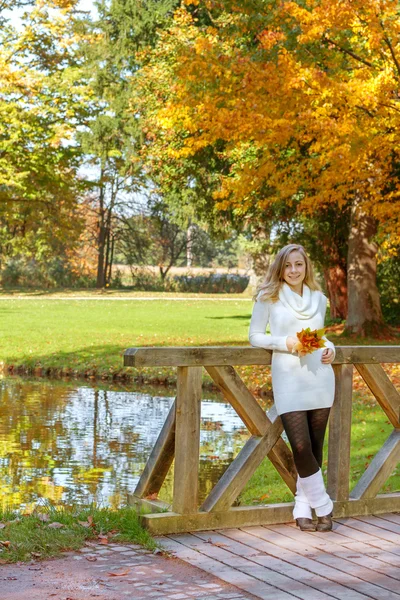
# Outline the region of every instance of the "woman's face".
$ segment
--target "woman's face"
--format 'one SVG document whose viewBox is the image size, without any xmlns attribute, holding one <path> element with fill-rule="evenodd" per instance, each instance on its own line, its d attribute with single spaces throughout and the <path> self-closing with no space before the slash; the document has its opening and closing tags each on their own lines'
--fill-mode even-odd
<svg viewBox="0 0 400 600">
<path fill-rule="evenodd" d="M 305 277 L 306 271 L 306 266 L 305 259 L 299 251 L 294 251 L 289 254 L 284 267 L 284 272 L 283 276 L 284 280 L 290 287 L 298 289 L 301 291 L 302 287 L 302 283 Z"/>
</svg>

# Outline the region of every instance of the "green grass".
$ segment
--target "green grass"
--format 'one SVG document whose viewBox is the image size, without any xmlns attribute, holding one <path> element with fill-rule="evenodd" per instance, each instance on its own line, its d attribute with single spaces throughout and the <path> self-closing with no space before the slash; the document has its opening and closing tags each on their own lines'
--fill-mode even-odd
<svg viewBox="0 0 400 600">
<path fill-rule="evenodd" d="M 35 369 L 51 370 L 80 375 L 108 378 L 140 375 L 147 382 L 175 382 L 175 369 L 164 368 L 135 370 L 124 368 L 122 354 L 127 347 L 152 346 L 248 345 L 248 328 L 253 304 L 248 297 L 233 295 L 220 296 L 216 295 L 188 297 L 182 301 L 171 300 L 174 295 L 164 294 L 156 300 L 129 300 L 127 296 L 119 294 L 120 299 L 112 300 L 113 294 L 86 291 L 79 293 L 94 297 L 88 300 L 76 300 L 71 293 L 67 299 L 49 299 L 45 292 L 28 292 L 23 299 L 2 296 L 0 302 L 0 359 L 6 366 L 22 367 L 29 373 L 35 373 Z M 372 339 L 350 340 L 331 334 L 329 339 L 338 344 L 352 344 L 399 343 L 399 338 L 389 341 L 377 341 Z M 143 298 L 143 293 L 134 295 Z"/>
<path fill-rule="evenodd" d="M 365 394 L 353 393 L 353 408 L 351 442 L 350 473 L 350 490 L 354 487 L 374 456 L 388 437 L 393 429 L 385 414 L 378 404 L 372 397 Z M 265 459 L 249 481 L 239 498 L 240 505 L 268 504 L 293 501 L 293 496 L 269 460 Z M 400 463 L 380 491 L 380 493 L 386 493 L 400 492 Z M 323 471 L 326 476 L 327 462 L 327 451 L 328 433 L 325 440 Z"/>
<path fill-rule="evenodd" d="M 172 301 L 167 298 L 153 301 L 95 300 L 1 299 L 0 304 L 0 321 L 1 359 L 6 365 L 23 366 L 30 369 L 41 367 L 45 369 L 70 369 L 80 374 L 93 373 L 101 377 L 124 373 L 122 362 L 122 353 L 127 347 L 168 345 L 172 346 L 246 344 L 248 327 L 252 306 L 249 300 L 224 301 L 218 298 L 202 302 L 197 300 Z M 172 371 L 159 369 L 152 375 L 166 377 L 172 375 Z"/>
<path fill-rule="evenodd" d="M 62 508 L 52 508 L 24 516 L 13 512 L 0 512 L 0 563 L 14 563 L 19 561 L 40 560 L 57 556 L 66 551 L 77 550 L 90 541 L 100 543 L 116 542 L 120 543 L 124 542 L 137 543 L 150 550 L 154 550 L 158 546 L 148 532 L 141 527 L 136 509 L 132 508 L 122 508 L 117 511 L 106 509 L 88 508 L 84 509 Z"/>
</svg>

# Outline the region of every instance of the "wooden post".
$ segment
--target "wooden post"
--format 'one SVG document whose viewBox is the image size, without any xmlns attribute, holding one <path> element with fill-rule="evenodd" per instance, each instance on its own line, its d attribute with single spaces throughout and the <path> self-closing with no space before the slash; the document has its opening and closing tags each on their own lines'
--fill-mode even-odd
<svg viewBox="0 0 400 600">
<path fill-rule="evenodd" d="M 348 500 L 349 496 L 350 447 L 351 439 L 352 395 L 353 365 L 333 365 L 335 376 L 335 398 L 330 417 L 329 432 L 328 465 L 328 480 L 327 491 L 333 500 L 341 501 Z"/>
<path fill-rule="evenodd" d="M 177 380 L 175 457 L 173 511 L 182 514 L 196 513 L 198 509 L 198 481 L 199 459 L 200 427 L 200 415 L 202 384 L 202 367 L 178 367 Z"/>
</svg>

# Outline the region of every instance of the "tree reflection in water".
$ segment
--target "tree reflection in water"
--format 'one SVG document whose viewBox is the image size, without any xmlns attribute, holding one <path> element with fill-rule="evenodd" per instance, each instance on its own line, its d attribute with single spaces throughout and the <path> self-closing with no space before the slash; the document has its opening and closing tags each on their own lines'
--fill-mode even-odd
<svg viewBox="0 0 400 600">
<path fill-rule="evenodd" d="M 9 377 L 0 381 L 0 479 L 2 508 L 27 508 L 43 497 L 56 505 L 87 504 L 91 502 L 116 508 L 126 503 L 127 494 L 133 491 L 174 399 L 161 393 L 171 393 L 167 390 L 129 391 L 116 387 L 103 388 L 77 385 L 77 383 L 42 380 L 27 380 Z M 204 499 L 248 438 L 248 434 L 240 419 L 229 405 L 214 399 L 202 401 L 202 425 L 200 447 L 200 502 Z M 160 498 L 170 501 L 172 497 L 173 473 L 171 469 L 160 493 Z"/>
</svg>

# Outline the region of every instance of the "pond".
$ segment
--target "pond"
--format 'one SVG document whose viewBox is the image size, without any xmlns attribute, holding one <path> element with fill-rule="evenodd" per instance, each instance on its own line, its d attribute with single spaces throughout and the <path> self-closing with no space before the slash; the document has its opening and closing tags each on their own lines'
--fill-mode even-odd
<svg viewBox="0 0 400 600">
<path fill-rule="evenodd" d="M 128 494 L 133 492 L 173 401 L 173 391 L 143 389 L 132 391 L 116 386 L 100 387 L 60 381 L 35 380 L 7 377 L 0 380 L 0 479 L 2 507 L 26 510 L 43 498 L 57 506 L 89 503 L 116 508 L 127 503 Z M 231 406 L 207 392 L 202 402 L 200 453 L 200 502 L 204 499 L 249 437 L 247 430 Z M 170 502 L 172 498 L 173 473 L 171 469 L 159 495 L 160 498 Z"/>
</svg>

